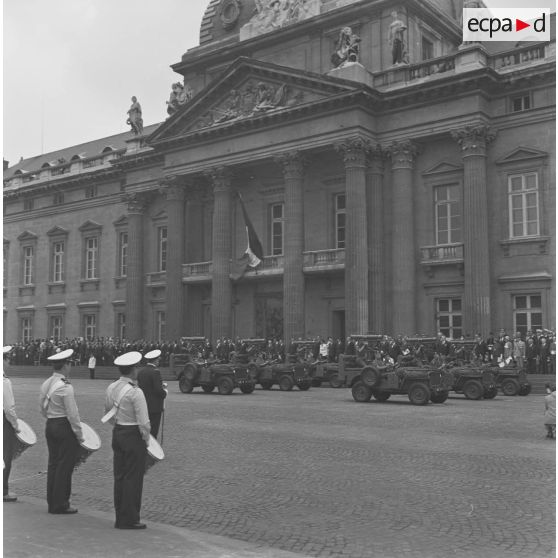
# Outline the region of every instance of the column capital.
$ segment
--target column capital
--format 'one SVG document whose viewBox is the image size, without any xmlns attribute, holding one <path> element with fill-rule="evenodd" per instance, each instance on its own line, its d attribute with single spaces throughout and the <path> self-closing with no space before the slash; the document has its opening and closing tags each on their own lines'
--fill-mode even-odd
<svg viewBox="0 0 558 558">
<path fill-rule="evenodd" d="M 408 169 L 412 168 L 415 159 L 419 152 L 418 146 L 413 142 L 409 140 L 394 142 L 387 147 L 386 150 L 391 159 L 392 169 Z"/>
<path fill-rule="evenodd" d="M 175 201 L 179 202 L 185 199 L 186 178 L 182 176 L 172 175 L 168 175 L 159 181 L 159 193 L 167 198 L 167 200 L 171 202 Z"/>
<path fill-rule="evenodd" d="M 152 197 L 152 192 L 133 192 L 131 193 L 125 193 L 121 195 L 121 200 L 128 205 L 127 206 L 128 213 L 133 214 L 144 214 L 147 208 Z"/>
<path fill-rule="evenodd" d="M 300 151 L 293 150 L 282 153 L 274 157 L 274 161 L 282 167 L 283 173 L 286 179 L 292 178 L 301 179 L 304 174 L 304 168 L 307 163 L 306 158 L 302 155 Z"/>
<path fill-rule="evenodd" d="M 230 167 L 222 166 L 216 166 L 206 170 L 203 174 L 211 181 L 213 188 L 214 192 L 221 191 L 229 191 L 231 187 L 232 178 L 233 174 Z"/>
<path fill-rule="evenodd" d="M 370 173 L 383 174 L 384 168 L 384 161 L 389 157 L 389 153 L 384 146 L 383 148 L 380 144 L 376 144 L 371 147 L 368 160 L 368 170 Z"/>
<path fill-rule="evenodd" d="M 335 150 L 343 155 L 343 159 L 346 167 L 366 166 L 367 156 L 371 149 L 370 143 L 368 139 L 360 135 L 356 135 L 340 141 L 334 144 Z"/>
<path fill-rule="evenodd" d="M 487 146 L 495 139 L 496 134 L 487 124 L 478 124 L 476 125 L 469 125 L 457 130 L 451 132 L 451 136 L 461 147 L 463 157 L 475 155 L 485 155 Z"/>
</svg>

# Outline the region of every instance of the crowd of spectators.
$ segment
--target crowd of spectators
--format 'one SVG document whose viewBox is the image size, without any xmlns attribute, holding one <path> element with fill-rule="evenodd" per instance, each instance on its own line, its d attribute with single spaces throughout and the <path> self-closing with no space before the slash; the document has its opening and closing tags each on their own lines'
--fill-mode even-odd
<svg viewBox="0 0 558 558">
<path fill-rule="evenodd" d="M 440 333 L 434 338 L 421 337 L 359 336 L 338 339 L 317 337 L 311 340 L 291 339 L 287 347 L 281 339 L 218 339 L 213 346 L 207 338 L 184 338 L 172 341 L 129 340 L 109 337 L 102 337 L 91 340 L 77 338 L 60 340 L 48 339 L 35 339 L 25 343 L 14 343 L 11 355 L 11 365 L 46 365 L 48 357 L 59 350 L 74 349 L 74 365 L 86 365 L 93 354 L 97 366 L 111 366 L 117 356 L 129 351 L 138 351 L 144 354 L 155 349 L 161 350 L 161 366 L 168 366 L 173 354 L 188 353 L 197 358 L 227 362 L 234 358 L 250 356 L 268 361 L 284 362 L 299 359 L 303 360 L 337 362 L 340 354 L 354 355 L 366 361 L 376 359 L 399 361 L 402 355 L 411 354 L 422 361 L 456 362 L 463 363 L 472 361 L 489 364 L 509 365 L 513 364 L 531 374 L 556 374 L 556 341 L 555 332 L 548 330 L 528 330 L 526 336 L 517 331 L 512 337 L 502 328 L 496 336 L 492 332 L 484 340 L 480 335 L 466 339 L 452 340 Z"/>
</svg>

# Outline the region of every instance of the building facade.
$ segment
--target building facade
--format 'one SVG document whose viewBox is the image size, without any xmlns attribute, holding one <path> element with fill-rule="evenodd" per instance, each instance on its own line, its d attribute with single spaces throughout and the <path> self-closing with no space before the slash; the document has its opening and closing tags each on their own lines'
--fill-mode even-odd
<svg viewBox="0 0 558 558">
<path fill-rule="evenodd" d="M 431 334 L 438 330 L 453 338 L 504 329 L 523 330 L 555 326 L 555 43 L 462 43 L 459 19 L 462 6 L 454 1 L 320 0 L 271 2 L 211 0 L 202 22 L 199 46 L 186 52 L 173 68 L 183 79 L 173 88 L 167 121 L 144 130 L 142 135 L 122 134 L 22 161 L 4 171 L 4 341 L 70 337 L 169 340 L 188 335 L 218 337 L 342 337 L 351 333 Z M 258 268 L 239 269 L 237 261 L 246 249 L 246 228 L 237 196 L 241 196 L 266 255 Z"/>
</svg>

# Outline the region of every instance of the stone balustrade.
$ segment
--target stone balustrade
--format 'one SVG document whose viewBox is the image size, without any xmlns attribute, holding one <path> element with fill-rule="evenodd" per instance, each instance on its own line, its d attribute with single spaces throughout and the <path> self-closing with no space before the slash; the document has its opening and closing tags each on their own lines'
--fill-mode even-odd
<svg viewBox="0 0 558 558">
<path fill-rule="evenodd" d="M 151 287 L 155 286 L 166 285 L 166 272 L 152 272 L 146 274 L 146 286 Z"/>
<path fill-rule="evenodd" d="M 308 251 L 303 253 L 303 268 L 305 272 L 312 272 L 327 271 L 335 269 L 344 269 L 345 263 L 345 249 L 327 249 L 329 250 Z"/>
<path fill-rule="evenodd" d="M 211 260 L 206 262 L 199 262 L 182 264 L 182 280 L 187 283 L 198 282 L 211 281 L 212 268 L 212 264 Z"/>
<path fill-rule="evenodd" d="M 426 246 L 420 248 L 421 256 L 421 264 L 432 265 L 432 264 L 455 263 L 463 262 L 464 254 L 462 242 L 461 244 L 444 245 L 436 246 Z"/>
</svg>

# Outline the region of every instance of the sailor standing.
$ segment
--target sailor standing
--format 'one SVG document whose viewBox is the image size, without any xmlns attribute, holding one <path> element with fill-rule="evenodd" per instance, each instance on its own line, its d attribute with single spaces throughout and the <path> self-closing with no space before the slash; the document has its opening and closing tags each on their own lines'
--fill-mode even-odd
<svg viewBox="0 0 558 558">
<path fill-rule="evenodd" d="M 114 483 L 115 528 L 124 529 L 145 529 L 146 525 L 140 522 L 140 514 L 147 447 L 150 437 L 150 425 L 146 400 L 142 390 L 137 387 L 137 366 L 142 357 L 141 353 L 135 351 L 124 354 L 115 359 L 114 363 L 119 369 L 121 377 L 107 388 L 105 404 L 105 415 L 101 421 L 110 421 L 114 426 L 112 439 Z"/>
<path fill-rule="evenodd" d="M 53 364 L 53 375 L 42 384 L 40 392 L 40 412 L 47 418 L 45 432 L 48 449 L 47 498 L 48 513 L 59 514 L 70 514 L 77 513 L 78 509 L 70 507 L 70 500 L 73 471 L 80 451 L 80 442 L 84 441 L 79 414 L 74 394 L 74 390 L 68 379 L 70 371 L 70 364 L 69 360 L 73 353 L 73 349 L 68 349 L 50 356 L 47 360 Z"/>
<path fill-rule="evenodd" d="M 144 358 L 147 362 L 145 367 L 141 368 L 138 373 L 138 385 L 145 395 L 151 427 L 151 434 L 157 439 L 162 414 L 164 411 L 164 401 L 167 395 L 158 366 L 161 352 L 158 348 L 145 354 Z"/>
<path fill-rule="evenodd" d="M 14 446 L 16 441 L 15 434 L 20 431 L 17 422 L 18 418 L 15 411 L 15 402 L 11 382 L 4 372 L 3 379 L 3 459 L 4 463 L 3 480 L 3 502 L 13 502 L 17 501 L 17 497 L 9 494 L 9 478 L 13 457 Z M 5 346 L 3 349 L 3 359 L 4 369 L 9 363 L 9 356 L 12 346 Z"/>
</svg>

